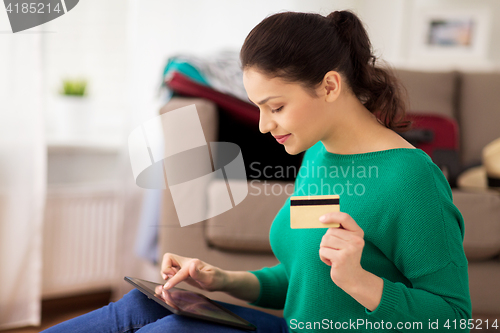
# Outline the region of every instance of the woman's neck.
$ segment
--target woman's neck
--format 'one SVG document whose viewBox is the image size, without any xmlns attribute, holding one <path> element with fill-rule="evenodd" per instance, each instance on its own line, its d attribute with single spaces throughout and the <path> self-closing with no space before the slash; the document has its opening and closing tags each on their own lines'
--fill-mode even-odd
<svg viewBox="0 0 500 333">
<path fill-rule="evenodd" d="M 387 137 L 395 133 L 383 125 L 381 121 L 372 113 L 353 95 L 347 95 L 340 99 L 333 114 L 335 119 L 332 119 L 332 125 L 329 136 L 322 141 L 327 151 L 338 154 L 354 154 L 370 152 L 384 149 Z"/>
</svg>

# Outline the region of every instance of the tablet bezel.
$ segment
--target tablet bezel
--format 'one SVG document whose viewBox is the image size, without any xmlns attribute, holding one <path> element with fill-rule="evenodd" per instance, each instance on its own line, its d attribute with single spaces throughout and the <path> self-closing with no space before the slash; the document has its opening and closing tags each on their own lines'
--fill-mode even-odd
<svg viewBox="0 0 500 333">
<path fill-rule="evenodd" d="M 124 280 L 130 283 L 137 289 L 143 293 L 149 298 L 153 300 L 173 313 L 178 315 L 182 315 L 198 319 L 210 321 L 229 326 L 252 331 L 256 330 L 255 326 L 243 318 L 230 311 L 202 294 L 180 288 L 174 287 L 170 288 L 187 292 L 201 296 L 204 300 L 220 309 L 222 311 L 240 321 L 242 322 L 240 323 L 228 321 L 221 319 L 197 314 L 177 309 L 166 303 L 163 299 L 159 298 L 155 292 L 148 289 L 139 284 L 134 282 L 134 280 L 141 282 L 141 281 L 158 285 L 162 285 L 162 284 L 137 278 L 125 276 Z"/>
</svg>

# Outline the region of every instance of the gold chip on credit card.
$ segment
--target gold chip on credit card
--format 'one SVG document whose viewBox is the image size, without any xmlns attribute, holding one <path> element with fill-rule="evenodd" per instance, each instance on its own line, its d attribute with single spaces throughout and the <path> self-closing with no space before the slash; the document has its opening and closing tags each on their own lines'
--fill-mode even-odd
<svg viewBox="0 0 500 333">
<path fill-rule="evenodd" d="M 325 228 L 340 227 L 340 224 L 336 223 L 323 223 L 319 221 L 319 217 L 327 213 L 340 211 L 339 195 L 319 195 L 315 196 L 290 196 L 290 220 L 292 229 L 309 228 Z"/>
</svg>

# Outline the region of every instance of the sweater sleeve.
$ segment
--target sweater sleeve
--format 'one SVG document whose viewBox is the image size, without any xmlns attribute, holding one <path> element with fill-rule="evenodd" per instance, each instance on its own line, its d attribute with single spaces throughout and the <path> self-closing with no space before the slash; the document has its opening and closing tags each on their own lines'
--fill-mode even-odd
<svg viewBox="0 0 500 333">
<path fill-rule="evenodd" d="M 373 311 L 365 310 L 369 317 L 373 317 L 373 321 L 380 321 L 391 322 L 394 328 L 402 332 L 412 331 L 419 332 L 453 331 L 468 332 L 468 320 L 471 316 L 470 302 L 467 296 L 468 290 L 467 267 L 451 264 L 431 274 L 411 279 L 412 287 L 408 287 L 399 282 L 392 282 L 384 278 L 384 284 L 382 298 L 378 307 Z M 429 327 L 430 323 L 437 323 L 433 328 Z M 396 327 L 397 323 L 403 323 L 402 327 Z"/>
<path fill-rule="evenodd" d="M 284 308 L 288 286 L 288 279 L 284 265 L 280 263 L 272 267 L 265 267 L 259 270 L 249 272 L 254 274 L 258 278 L 260 285 L 260 292 L 257 300 L 249 304 L 265 308 L 280 309 Z"/>
<path fill-rule="evenodd" d="M 413 331 L 418 332 L 454 331 L 469 332 L 468 321 L 471 317 L 471 307 L 469 290 L 467 261 L 463 249 L 464 223 L 462 215 L 453 203 L 451 190 L 443 174 L 435 164 L 428 162 L 417 164 L 407 176 L 403 176 L 395 194 L 399 197 L 392 202 L 398 202 L 398 206 L 392 209 L 384 233 L 392 242 L 380 242 L 381 250 L 397 267 L 410 283 L 393 282 L 385 278 L 381 302 L 374 311 L 365 310 L 368 316 L 375 320 L 395 323 L 423 323 L 420 327 L 414 326 Z M 437 321 L 438 330 L 428 326 Z M 409 331 L 406 329 L 399 329 L 395 328 L 399 331 Z"/>
</svg>

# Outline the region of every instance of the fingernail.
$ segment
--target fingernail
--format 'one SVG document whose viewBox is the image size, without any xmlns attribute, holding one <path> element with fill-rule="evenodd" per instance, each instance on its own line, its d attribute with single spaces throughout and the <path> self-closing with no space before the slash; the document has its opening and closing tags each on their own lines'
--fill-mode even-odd
<svg viewBox="0 0 500 333">
<path fill-rule="evenodd" d="M 323 222 L 326 221 L 326 215 L 322 215 L 319 219 L 319 221 Z"/>
<path fill-rule="evenodd" d="M 167 282 L 164 287 L 165 288 L 167 289 L 171 287 L 169 286 L 171 286 L 169 282 Z"/>
</svg>

